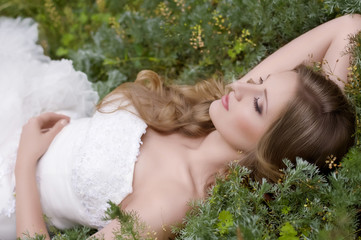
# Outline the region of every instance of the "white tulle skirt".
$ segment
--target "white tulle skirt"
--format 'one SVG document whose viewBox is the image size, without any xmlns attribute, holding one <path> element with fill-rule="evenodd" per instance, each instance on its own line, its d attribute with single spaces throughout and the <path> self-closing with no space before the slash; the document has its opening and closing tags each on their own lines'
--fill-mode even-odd
<svg viewBox="0 0 361 240">
<path fill-rule="evenodd" d="M 94 107 L 98 100 L 98 94 L 91 88 L 91 84 L 84 73 L 75 71 L 70 60 L 54 61 L 44 55 L 42 47 L 36 44 L 38 37 L 37 24 L 30 19 L 19 19 L 0 18 L 0 115 L 0 220 L 0 233 L 4 234 L 0 239 L 7 239 L 6 236 L 14 236 L 13 228 L 9 229 L 1 222 L 14 219 L 15 203 L 14 195 L 15 187 L 14 169 L 18 144 L 22 126 L 30 117 L 49 111 L 63 113 L 74 119 L 90 116 L 94 113 Z"/>
</svg>

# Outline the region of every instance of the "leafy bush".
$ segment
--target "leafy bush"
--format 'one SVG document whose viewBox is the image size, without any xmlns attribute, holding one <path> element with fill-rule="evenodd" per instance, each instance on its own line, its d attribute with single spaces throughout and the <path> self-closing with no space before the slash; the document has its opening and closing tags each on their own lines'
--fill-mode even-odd
<svg viewBox="0 0 361 240">
<path fill-rule="evenodd" d="M 314 27 L 328 19 L 321 0 L 296 0 L 291 3 L 283 0 L 271 1 L 266 0 L 256 1 L 249 0 L 239 1 L 172 0 L 168 1 L 116 1 L 106 0 L 91 1 L 37 0 L 33 1 L 19 0 L 11 2 L 3 9 L 4 14 L 14 16 L 20 15 L 33 17 L 39 23 L 42 34 L 41 43 L 52 58 L 64 57 L 72 59 L 76 68 L 86 73 L 92 82 L 99 82 L 95 85 L 103 95 L 121 82 L 134 80 L 137 73 L 143 69 L 151 69 L 170 79 L 176 79 L 178 83 L 193 83 L 199 79 L 210 77 L 217 72 L 229 79 L 245 73 L 259 61 L 282 45 L 309 29 Z"/>
<path fill-rule="evenodd" d="M 290 162 L 286 162 L 287 167 L 284 171 L 285 175 L 281 182 L 275 184 L 271 184 L 265 181 L 261 183 L 255 182 L 248 178 L 249 170 L 234 166 L 227 177 L 219 180 L 213 189 L 211 197 L 206 202 L 199 202 L 185 220 L 186 226 L 178 230 L 180 234 L 179 239 L 319 239 L 348 239 L 355 236 L 355 223 L 352 219 L 356 217 L 355 206 L 359 206 L 361 177 L 359 173 L 361 168 L 358 163 L 360 155 L 359 150 L 354 149 L 344 161 L 345 166 L 332 174 L 328 179 L 321 175 L 315 166 L 299 159 L 294 167 Z M 356 167 L 352 171 L 348 167 Z"/>
</svg>

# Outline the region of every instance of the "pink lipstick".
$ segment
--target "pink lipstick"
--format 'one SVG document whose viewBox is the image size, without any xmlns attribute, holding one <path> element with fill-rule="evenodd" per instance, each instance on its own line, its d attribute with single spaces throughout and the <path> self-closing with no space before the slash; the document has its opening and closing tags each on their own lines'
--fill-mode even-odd
<svg viewBox="0 0 361 240">
<path fill-rule="evenodd" d="M 221 101 L 224 107 L 228 112 L 229 108 L 229 95 L 227 94 L 228 95 L 224 95 L 221 99 Z"/>
</svg>

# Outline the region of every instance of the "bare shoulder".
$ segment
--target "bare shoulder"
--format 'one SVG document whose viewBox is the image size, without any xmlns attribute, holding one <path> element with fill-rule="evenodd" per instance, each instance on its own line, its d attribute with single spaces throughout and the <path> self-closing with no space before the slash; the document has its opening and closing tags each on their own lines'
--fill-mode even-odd
<svg viewBox="0 0 361 240">
<path fill-rule="evenodd" d="M 189 208 L 188 204 L 187 204 L 190 198 L 187 194 L 182 194 L 166 187 L 155 190 L 154 194 L 146 195 L 139 195 L 129 202 L 124 210 L 127 211 L 135 211 L 138 216 L 140 221 L 145 225 L 144 231 L 142 234 L 146 235 L 155 233 L 158 239 L 167 239 L 172 236 L 171 230 L 171 226 L 182 222 L 182 220 Z M 117 220 L 113 220 L 113 221 L 96 234 L 93 236 L 99 239 L 114 239 L 114 233 L 121 229 L 121 226 Z"/>
<path fill-rule="evenodd" d="M 182 220 L 189 209 L 188 202 L 192 197 L 188 194 L 177 191 L 177 188 L 173 187 L 164 186 L 156 189 L 153 193 L 138 197 L 127 206 L 125 210 L 130 211 L 136 211 L 140 219 L 146 224 L 146 228 L 156 232 L 158 239 L 168 239 L 168 237 L 172 235 L 170 231 L 171 226 L 182 222 Z"/>
</svg>

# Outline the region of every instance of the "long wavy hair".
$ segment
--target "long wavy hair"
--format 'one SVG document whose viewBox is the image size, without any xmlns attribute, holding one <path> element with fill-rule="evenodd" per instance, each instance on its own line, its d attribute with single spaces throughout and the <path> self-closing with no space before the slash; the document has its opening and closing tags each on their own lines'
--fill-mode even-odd
<svg viewBox="0 0 361 240">
<path fill-rule="evenodd" d="M 287 158 L 292 162 L 296 161 L 297 156 L 317 165 L 324 172 L 329 172 L 329 166 L 326 162 L 326 158 L 335 158 L 334 165 L 338 162 L 354 143 L 353 135 L 355 128 L 355 116 L 352 106 L 337 85 L 320 74 L 314 72 L 305 66 L 301 65 L 294 70 L 298 73 L 299 85 L 295 98 L 291 100 L 279 117 L 271 126 L 261 139 L 254 150 L 248 152 L 239 160 L 240 164 L 252 170 L 252 177 L 257 180 L 265 178 L 273 182 L 278 180 L 282 173 L 278 170 L 284 167 L 283 159 Z M 166 86 L 161 78 L 153 71 L 146 70 L 139 73 L 135 82 L 122 84 L 101 101 L 98 106 L 98 110 L 102 111 L 103 107 L 109 104 L 117 104 L 115 109 L 129 109 L 129 105 L 133 106 L 137 115 L 145 121 L 150 128 L 163 133 L 172 133 L 177 132 L 189 137 L 198 137 L 205 136 L 215 129 L 208 112 L 211 102 L 220 98 L 229 91 L 222 81 L 213 79 L 200 82 L 193 86 L 185 85 L 172 85 Z"/>
</svg>

